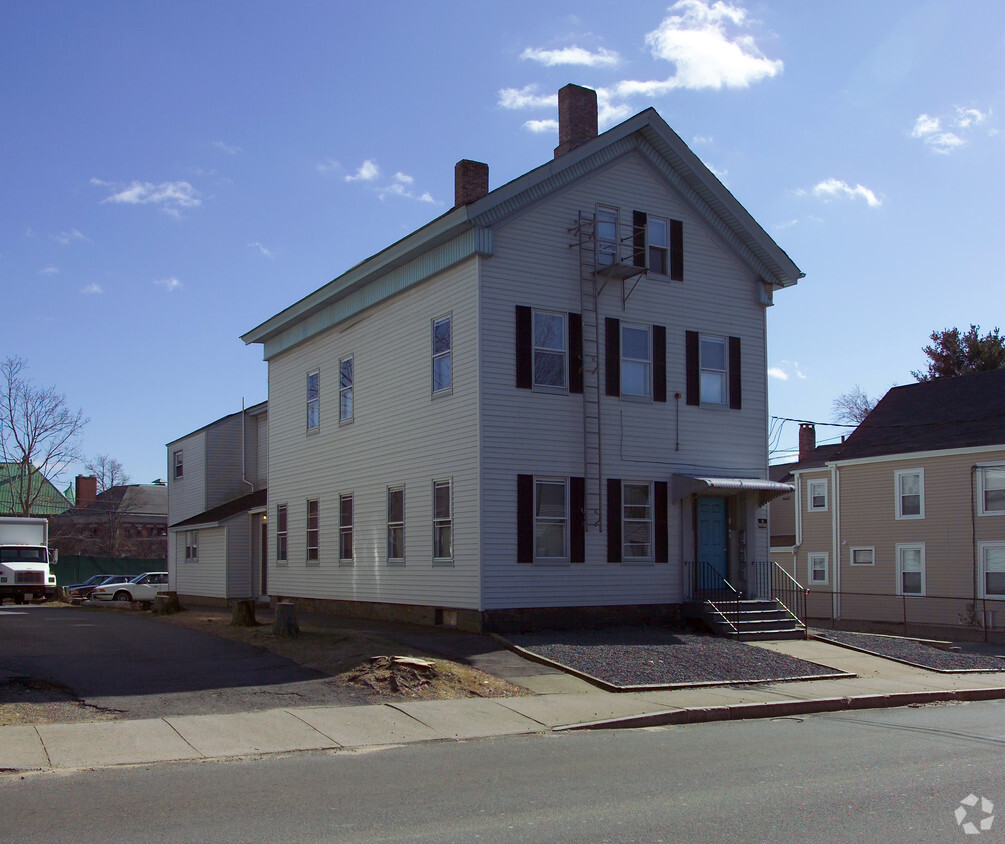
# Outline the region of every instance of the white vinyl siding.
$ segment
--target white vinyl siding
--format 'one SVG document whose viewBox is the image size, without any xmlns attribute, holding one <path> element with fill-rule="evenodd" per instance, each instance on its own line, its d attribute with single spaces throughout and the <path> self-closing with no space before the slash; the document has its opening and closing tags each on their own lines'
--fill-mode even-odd
<svg viewBox="0 0 1005 844">
<path fill-rule="evenodd" d="M 185 537 L 186 531 L 176 531 L 174 577 L 173 589 L 181 595 L 196 595 L 217 598 L 227 598 L 226 560 L 227 550 L 227 530 L 223 527 L 198 529 L 198 565 L 189 560 L 187 564 L 185 558 L 186 542 Z"/>
</svg>

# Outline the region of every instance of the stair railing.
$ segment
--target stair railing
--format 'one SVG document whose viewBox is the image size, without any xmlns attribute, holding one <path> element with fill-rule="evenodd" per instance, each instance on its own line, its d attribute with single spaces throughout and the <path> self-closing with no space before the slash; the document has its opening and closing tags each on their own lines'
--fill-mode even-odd
<svg viewBox="0 0 1005 844">
<path fill-rule="evenodd" d="M 806 621 L 806 607 L 808 590 L 803 586 L 779 564 L 773 561 L 752 563 L 748 568 L 748 578 L 753 577 L 752 592 L 758 597 L 767 597 L 777 602 L 796 622 L 808 637 Z"/>
<path fill-rule="evenodd" d="M 742 593 L 738 590 L 713 566 L 707 562 L 698 562 L 695 569 L 694 599 L 708 605 L 712 614 L 727 627 L 733 636 L 739 637 L 739 629 L 735 622 L 739 616 Z"/>
</svg>

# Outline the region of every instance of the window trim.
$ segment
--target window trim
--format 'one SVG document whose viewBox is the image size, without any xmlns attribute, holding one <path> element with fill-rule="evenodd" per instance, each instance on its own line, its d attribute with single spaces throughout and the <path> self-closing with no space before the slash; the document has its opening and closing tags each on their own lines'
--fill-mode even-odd
<svg viewBox="0 0 1005 844">
<path fill-rule="evenodd" d="M 814 478 L 806 480 L 807 512 L 826 512 L 829 508 L 829 486 L 827 478 Z M 814 506 L 814 500 L 813 487 L 823 484 L 823 497 L 824 501 L 823 506 Z"/>
<path fill-rule="evenodd" d="M 308 433 L 316 432 L 320 427 L 320 376 L 319 369 L 316 368 L 306 373 L 306 429 Z M 314 378 L 313 397 L 311 382 Z M 314 412 L 312 425 L 312 407 Z"/>
<path fill-rule="evenodd" d="M 895 470 L 895 520 L 923 520 L 925 516 L 925 486 L 924 467 Z M 919 514 L 903 514 L 903 494 L 901 490 L 901 479 L 911 475 L 919 475 Z"/>
<path fill-rule="evenodd" d="M 185 530 L 185 555 L 184 559 L 186 563 L 198 563 L 198 549 L 199 543 L 198 530 Z"/>
<path fill-rule="evenodd" d="M 354 418 L 354 396 L 355 376 L 354 353 L 339 359 L 339 424 L 350 424 Z M 346 370 L 344 364 L 348 364 L 349 379 L 347 384 L 345 376 Z M 346 413 L 346 403 L 348 399 L 348 413 Z"/>
<path fill-rule="evenodd" d="M 287 503 L 276 503 L 276 527 L 275 531 L 276 545 L 276 557 L 277 565 L 288 565 L 288 535 L 289 515 Z"/>
<path fill-rule="evenodd" d="M 671 243 L 671 229 L 669 217 L 646 215 L 645 241 L 646 245 L 645 264 L 647 271 L 661 279 L 670 277 L 671 273 L 670 267 Z M 654 222 L 663 224 L 665 239 L 665 246 L 657 246 L 652 243 L 650 232 L 650 227 Z M 654 250 L 662 250 L 664 271 L 653 270 L 652 254 Z"/>
<path fill-rule="evenodd" d="M 388 486 L 386 490 L 386 510 L 387 536 L 386 559 L 388 565 L 404 566 L 406 561 L 405 554 L 405 485 Z M 391 503 L 392 493 L 400 493 L 401 499 L 401 520 L 392 520 Z M 392 545 L 391 536 L 393 531 L 400 531 L 400 540 L 401 556 L 391 556 Z"/>
<path fill-rule="evenodd" d="M 533 499 L 533 523 L 534 537 L 533 560 L 534 564 L 549 565 L 570 565 L 570 499 L 571 491 L 569 478 L 553 476 L 534 476 Z M 538 523 L 551 524 L 562 523 L 562 555 L 555 557 L 538 556 Z M 548 517 L 541 517 L 538 511 L 539 489 L 540 484 L 555 485 L 561 485 L 563 489 L 563 513 L 560 518 Z"/>
<path fill-rule="evenodd" d="M 452 364 L 453 350 L 453 335 L 452 312 L 431 320 L 431 336 L 430 340 L 431 368 L 430 372 L 431 382 L 431 395 L 435 397 L 451 394 L 453 385 L 453 368 Z M 445 322 L 448 326 L 448 333 L 447 346 L 445 350 L 437 351 L 436 345 L 437 333 L 437 326 Z M 447 362 L 448 374 L 446 386 L 437 387 L 437 362 L 445 359 Z"/>
<path fill-rule="evenodd" d="M 829 552 L 808 552 L 807 557 L 807 581 L 809 586 L 828 586 L 830 569 L 829 562 Z M 820 561 L 821 559 L 823 563 L 823 568 L 824 578 L 821 580 L 814 579 L 814 561 Z"/>
<path fill-rule="evenodd" d="M 987 509 L 986 504 L 986 494 L 987 490 L 986 473 L 988 469 L 993 469 L 1005 471 L 1005 464 L 999 463 L 990 463 L 978 465 L 978 514 L 981 516 L 1001 516 L 1005 515 L 1005 507 L 998 509 Z"/>
<path fill-rule="evenodd" d="M 730 397 L 729 338 L 723 335 L 705 334 L 699 334 L 698 347 L 698 369 L 700 405 L 711 407 L 730 407 Z M 703 386 L 705 372 L 717 375 L 721 374 L 723 383 L 722 401 L 712 401 L 706 398 Z M 713 368 L 705 365 L 704 344 L 713 341 L 722 345 L 724 369 Z"/>
<path fill-rule="evenodd" d="M 441 478 L 432 480 L 431 522 L 432 526 L 432 562 L 434 566 L 452 566 L 454 559 L 454 532 L 453 527 L 454 513 L 453 483 L 451 478 Z M 436 495 L 437 489 L 445 486 L 448 491 L 448 514 L 446 518 L 438 517 L 436 509 L 437 500 Z M 437 555 L 437 551 L 442 550 L 438 545 L 438 529 L 445 526 L 449 529 L 449 556 Z"/>
<path fill-rule="evenodd" d="M 320 564 L 320 503 L 318 498 L 306 500 L 306 525 L 305 538 L 306 542 L 305 561 L 308 566 L 315 566 Z"/>
<path fill-rule="evenodd" d="M 1005 590 L 1001 593 L 988 594 L 987 589 L 987 570 L 986 551 L 990 549 L 996 549 L 1005 550 L 1005 541 L 994 540 L 992 541 L 982 541 L 978 543 L 979 575 L 979 597 L 983 599 L 994 600 L 999 600 L 1005 597 Z"/>
<path fill-rule="evenodd" d="M 595 212 L 595 266 L 599 268 L 613 266 L 620 262 L 620 224 L 621 212 L 620 207 L 598 203 Z M 602 221 L 604 225 L 613 225 L 614 234 L 612 238 L 601 237 L 600 230 Z M 613 216 L 613 220 L 605 219 L 601 221 L 601 216 L 606 214 Z M 602 256 L 611 255 L 611 261 L 601 261 Z"/>
<path fill-rule="evenodd" d="M 849 565 L 859 567 L 872 566 L 874 567 L 876 563 L 875 550 L 875 546 L 853 546 L 849 548 Z M 855 562 L 855 551 L 867 551 L 871 554 L 871 558 L 870 562 Z"/>
<path fill-rule="evenodd" d="M 621 563 L 629 565 L 651 565 L 656 563 L 656 517 L 653 481 L 638 481 L 622 480 L 621 487 Z M 629 544 L 627 526 L 631 524 L 642 524 L 647 523 L 649 527 L 649 554 L 645 557 L 629 555 L 628 549 Z M 647 519 L 629 518 L 625 515 L 628 508 L 638 506 L 627 503 L 626 491 L 627 487 L 646 487 L 648 491 L 648 506 L 649 515 Z"/>
<path fill-rule="evenodd" d="M 173 452 L 173 480 L 182 480 L 184 475 L 184 459 L 183 455 L 184 449 L 179 449 Z"/>
<path fill-rule="evenodd" d="M 352 492 L 339 494 L 339 540 L 338 553 L 340 566 L 352 566 L 354 562 L 355 547 L 354 536 L 355 507 L 354 494 Z M 345 508 L 347 502 L 349 507 L 349 521 L 345 522 Z M 345 555 L 346 542 L 348 538 L 349 556 Z"/>
<path fill-rule="evenodd" d="M 926 572 L 925 543 L 897 543 L 895 547 L 896 557 L 896 595 L 906 597 L 926 597 Z M 903 592 L 903 551 L 916 550 L 920 551 L 920 592 Z"/>
<path fill-rule="evenodd" d="M 653 401 L 654 369 L 654 326 L 619 321 L 620 330 L 619 343 L 619 389 L 620 397 L 632 400 Z M 626 353 L 625 332 L 626 328 L 632 330 L 645 332 L 647 341 L 647 359 L 629 358 Z M 625 392 L 625 366 L 626 362 L 637 365 L 645 364 L 644 393 Z"/>
<path fill-rule="evenodd" d="M 569 345 L 569 316 L 567 312 L 556 311 L 545 309 L 531 308 L 531 386 L 533 391 L 552 393 L 560 393 L 564 394 L 569 392 L 569 364 L 570 360 Z M 536 363 L 539 350 L 543 353 L 552 354 L 562 354 L 562 385 L 544 384 L 537 382 L 537 367 Z M 538 315 L 560 318 L 562 326 L 562 340 L 560 348 L 541 347 L 537 345 L 537 335 L 536 328 Z"/>
</svg>

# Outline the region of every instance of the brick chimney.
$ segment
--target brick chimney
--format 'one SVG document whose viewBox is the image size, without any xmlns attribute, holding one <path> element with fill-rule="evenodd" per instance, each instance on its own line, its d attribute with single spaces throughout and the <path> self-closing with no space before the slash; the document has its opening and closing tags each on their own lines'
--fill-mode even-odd
<svg viewBox="0 0 1005 844">
<path fill-rule="evenodd" d="M 816 445 L 815 440 L 815 427 L 813 423 L 801 423 L 799 429 L 799 462 L 803 461 L 807 459 L 815 449 Z"/>
<path fill-rule="evenodd" d="M 97 492 L 97 478 L 94 476 L 85 476 L 77 475 L 75 483 L 76 508 L 83 508 L 89 507 L 96 500 Z"/>
<path fill-rule="evenodd" d="M 485 196 L 489 192 L 488 183 L 488 175 L 489 169 L 487 164 L 466 159 L 458 162 L 455 166 L 455 207 L 459 207 L 475 201 Z"/>
<path fill-rule="evenodd" d="M 555 148 L 554 157 L 557 158 L 596 137 L 598 133 L 598 118 L 597 95 L 595 90 L 572 84 L 568 84 L 558 91 L 559 129 L 559 146 Z"/>
</svg>

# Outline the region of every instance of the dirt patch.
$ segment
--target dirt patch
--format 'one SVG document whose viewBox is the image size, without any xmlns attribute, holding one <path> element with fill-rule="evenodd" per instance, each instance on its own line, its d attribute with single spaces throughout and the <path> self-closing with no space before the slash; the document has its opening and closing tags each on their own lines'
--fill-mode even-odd
<svg viewBox="0 0 1005 844">
<path fill-rule="evenodd" d="M 0 683 L 0 726 L 13 725 L 26 725 L 80 721 L 96 721 L 113 719 L 115 714 L 88 705 L 79 700 L 68 687 L 48 681 L 26 677 L 14 677 Z"/>
</svg>

